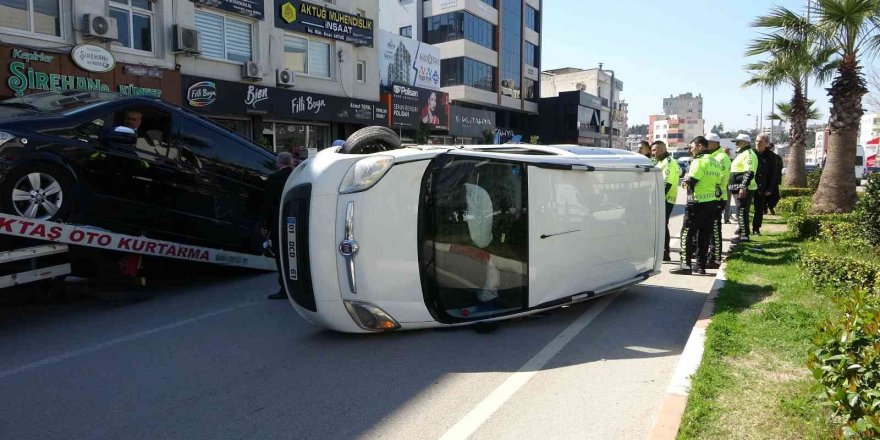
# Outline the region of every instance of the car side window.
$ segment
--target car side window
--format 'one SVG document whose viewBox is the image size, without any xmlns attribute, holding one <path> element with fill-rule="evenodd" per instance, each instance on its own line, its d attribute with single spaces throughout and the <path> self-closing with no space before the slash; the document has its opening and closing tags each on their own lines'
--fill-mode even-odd
<svg viewBox="0 0 880 440">
<path fill-rule="evenodd" d="M 269 175 L 276 171 L 275 166 L 275 158 L 267 154 L 245 145 L 241 145 L 241 164 L 244 168 L 246 172 L 254 173 L 262 175 Z"/>
<path fill-rule="evenodd" d="M 74 138 L 84 141 L 95 141 L 99 140 L 102 132 L 104 131 L 108 121 L 112 119 L 111 115 L 103 115 L 75 127 L 72 131 Z"/>
<path fill-rule="evenodd" d="M 171 117 L 169 113 L 148 106 L 135 106 L 123 109 L 113 114 L 112 123 L 107 129 L 111 130 L 116 127 L 124 126 L 135 130 L 137 134 L 137 140 L 134 146 L 138 155 L 157 156 L 176 161 L 178 155 L 177 149 L 170 144 Z"/>
<path fill-rule="evenodd" d="M 188 165 L 200 168 L 208 168 L 217 173 L 239 177 L 243 145 L 238 141 L 224 133 L 219 129 L 215 129 L 194 119 L 183 117 L 180 122 L 178 135 L 181 148 L 181 161 Z"/>
</svg>

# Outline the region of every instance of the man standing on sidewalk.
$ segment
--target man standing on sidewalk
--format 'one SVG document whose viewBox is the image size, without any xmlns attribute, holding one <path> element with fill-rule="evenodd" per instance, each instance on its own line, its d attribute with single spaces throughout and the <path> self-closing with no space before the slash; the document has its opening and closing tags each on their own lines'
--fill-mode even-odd
<svg viewBox="0 0 880 440">
<path fill-rule="evenodd" d="M 272 251 L 274 255 L 278 274 L 279 291 L 268 296 L 268 299 L 287 299 L 283 282 L 278 239 L 280 233 L 278 229 L 281 199 L 284 187 L 293 169 L 294 159 L 292 153 L 282 152 L 277 155 L 276 162 L 277 171 L 268 177 L 265 185 L 262 217 L 264 224 L 263 233 L 270 241 Z"/>
<path fill-rule="evenodd" d="M 776 175 L 776 155 L 768 149 L 769 143 L 769 135 L 763 133 L 757 136 L 756 146 L 758 161 L 758 167 L 755 179 L 757 184 L 757 189 L 754 200 L 754 216 L 752 228 L 753 235 L 760 235 L 760 230 L 763 224 L 763 217 L 768 206 L 768 202 L 772 193 L 772 188 L 776 183 L 778 179 Z"/>
<path fill-rule="evenodd" d="M 768 147 L 768 151 L 772 153 L 776 162 L 775 169 L 777 178 L 775 183 L 771 188 L 771 195 L 768 200 L 768 209 L 770 214 L 776 215 L 775 208 L 781 197 L 780 189 L 783 177 L 782 172 L 784 166 L 784 162 L 780 155 L 775 153 L 775 146 L 772 142 Z"/>
<path fill-rule="evenodd" d="M 718 162 L 721 167 L 720 184 L 722 188 L 720 200 L 718 202 L 718 210 L 713 219 L 713 232 L 710 239 L 709 254 L 709 261 L 706 266 L 707 269 L 718 269 L 722 260 L 723 241 L 722 232 L 722 217 L 730 202 L 728 192 L 726 186 L 730 176 L 731 160 L 726 151 L 720 147 L 720 137 L 714 133 L 710 133 L 705 136 L 708 143 L 708 155 Z"/>
<path fill-rule="evenodd" d="M 670 216 L 675 205 L 678 189 L 678 183 L 680 175 L 680 168 L 677 162 L 668 154 L 665 143 L 661 141 L 655 141 L 651 147 L 653 159 L 662 172 L 665 184 L 665 194 L 666 224 L 665 241 L 663 261 L 672 261 L 670 250 L 670 234 L 668 224 Z"/>
<path fill-rule="evenodd" d="M 734 196 L 737 203 L 737 213 L 738 227 L 734 234 L 738 235 L 730 241 L 734 244 L 749 241 L 750 226 L 750 210 L 753 196 L 758 187 L 755 178 L 758 167 L 758 158 L 751 146 L 751 137 L 746 134 L 741 134 L 736 137 L 737 155 L 731 166 L 731 174 L 729 184 L 729 190 Z"/>
<path fill-rule="evenodd" d="M 681 266 L 669 272 L 673 274 L 684 275 L 706 275 L 705 269 L 707 265 L 709 241 L 713 228 L 715 215 L 718 210 L 718 201 L 721 196 L 721 165 L 708 154 L 708 142 L 704 136 L 698 136 L 691 142 L 693 159 L 686 178 L 683 184 L 687 189 L 687 202 L 683 227 L 681 235 Z M 694 252 L 694 245 L 696 241 L 696 263 L 692 268 L 691 263 Z M 696 233 L 696 240 L 691 236 Z"/>
</svg>

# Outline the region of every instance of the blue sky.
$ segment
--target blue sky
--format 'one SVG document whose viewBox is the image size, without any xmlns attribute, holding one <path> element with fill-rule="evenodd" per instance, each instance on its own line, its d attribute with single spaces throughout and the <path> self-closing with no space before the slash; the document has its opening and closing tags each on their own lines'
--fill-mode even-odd
<svg viewBox="0 0 880 440">
<path fill-rule="evenodd" d="M 780 0 L 776 2 L 752 0 L 679 0 L 675 2 L 636 0 L 591 1 L 581 0 L 544 0 L 542 66 L 544 70 L 562 67 L 594 68 L 601 62 L 624 82 L 623 98 L 629 102 L 629 125 L 647 124 L 649 114 L 662 113 L 662 98 L 687 92 L 700 93 L 704 99 L 704 115 L 707 130 L 713 125 L 723 121 L 725 129 L 754 128 L 756 119 L 745 115 L 759 113 L 761 109 L 760 87 L 744 89 L 740 86 L 749 77 L 742 67 L 751 60 L 743 55 L 749 41 L 758 35 L 758 30 L 748 26 L 756 17 L 769 12 L 775 4 L 803 11 L 806 0 Z M 828 100 L 824 88 L 810 83 L 809 97 L 816 100 L 824 121 L 828 116 Z M 776 101 L 789 101 L 791 92 L 790 88 L 776 88 Z M 764 96 L 764 114 L 769 113 L 770 91 L 766 90 Z"/>
</svg>

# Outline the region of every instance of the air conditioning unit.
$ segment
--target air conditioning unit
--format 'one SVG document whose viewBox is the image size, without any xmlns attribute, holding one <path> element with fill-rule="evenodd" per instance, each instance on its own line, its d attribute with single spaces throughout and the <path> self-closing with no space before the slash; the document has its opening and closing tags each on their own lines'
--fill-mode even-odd
<svg viewBox="0 0 880 440">
<path fill-rule="evenodd" d="M 296 76 L 294 71 L 290 69 L 278 69 L 276 73 L 276 80 L 277 86 L 282 87 L 294 87 L 295 83 L 295 78 Z"/>
<path fill-rule="evenodd" d="M 94 37 L 106 40 L 118 40 L 118 29 L 116 19 L 112 17 L 90 14 L 84 14 L 84 23 L 83 36 L 89 38 Z"/>
<path fill-rule="evenodd" d="M 254 61 L 248 61 L 242 65 L 242 78 L 246 80 L 258 81 L 262 80 L 263 76 L 258 63 Z"/>
<path fill-rule="evenodd" d="M 178 25 L 173 25 L 173 52 L 183 52 L 193 54 L 197 54 L 201 53 L 199 43 L 199 34 L 198 30 Z"/>
</svg>

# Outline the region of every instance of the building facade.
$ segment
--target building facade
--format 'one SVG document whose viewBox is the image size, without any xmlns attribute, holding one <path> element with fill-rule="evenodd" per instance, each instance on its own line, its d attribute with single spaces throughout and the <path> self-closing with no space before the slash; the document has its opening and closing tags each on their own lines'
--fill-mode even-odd
<svg viewBox="0 0 880 440">
<path fill-rule="evenodd" d="M 542 0 L 441 0 L 416 1 L 379 0 L 381 30 L 414 39 L 438 49 L 440 61 L 440 94 L 436 99 L 448 102 L 450 116 L 449 131 L 435 130 L 433 139 L 445 143 L 479 141 L 482 136 L 472 130 L 458 130 L 453 113 L 469 113 L 465 120 L 494 118 L 494 127 L 482 127 L 481 133 L 487 130 L 494 133 L 502 141 L 525 134 L 529 115 L 538 114 Z M 392 120 L 396 109 L 407 110 L 394 104 L 392 95 Z"/>
<path fill-rule="evenodd" d="M 678 96 L 671 96 L 663 99 L 663 114 L 649 116 L 649 138 L 651 142 L 661 140 L 665 142 L 670 149 L 685 149 L 692 138 L 706 134 L 703 116 L 703 98 L 699 95 L 695 96 L 691 93 L 686 93 Z"/>
<path fill-rule="evenodd" d="M 576 90 L 559 93 L 556 97 L 542 98 L 539 103 L 539 116 L 532 118 L 530 122 L 530 132 L 539 135 L 541 144 L 573 144 L 585 146 L 607 146 L 608 136 L 601 132 L 600 117 L 603 106 L 599 97 Z"/>
<path fill-rule="evenodd" d="M 873 140 L 880 137 L 880 113 L 865 113 L 861 119 L 860 126 L 859 145 L 866 146 Z"/>
<path fill-rule="evenodd" d="M 544 71 L 541 75 L 541 98 L 551 98 L 556 97 L 565 92 L 579 91 L 598 97 L 600 101 L 601 109 L 598 119 L 599 134 L 605 135 L 606 141 L 594 144 L 598 146 L 620 148 L 626 148 L 626 135 L 628 120 L 628 106 L 621 98 L 620 94 L 623 89 L 623 82 L 615 76 L 613 71 L 605 69 L 591 69 L 563 68 Z"/>
<path fill-rule="evenodd" d="M 112 0 L 47 1 L 7 2 L 0 6 L 0 33 L 5 44 L 0 46 L 0 59 L 7 58 L 7 78 L 0 78 L 0 97 L 35 91 L 98 87 L 129 94 L 151 94 L 200 113 L 276 152 L 302 146 L 313 152 L 329 146 L 334 138 L 343 138 L 362 126 L 372 125 L 384 115 L 380 105 L 374 20 L 378 17 L 378 4 L 369 0 L 341 0 L 311 3 L 299 0 Z M 72 55 L 85 51 L 106 53 L 114 67 L 108 72 L 81 70 Z M 19 70 L 26 78 L 30 71 L 48 76 L 47 81 L 26 81 L 22 91 L 12 90 L 9 85 L 18 87 Z"/>
</svg>

